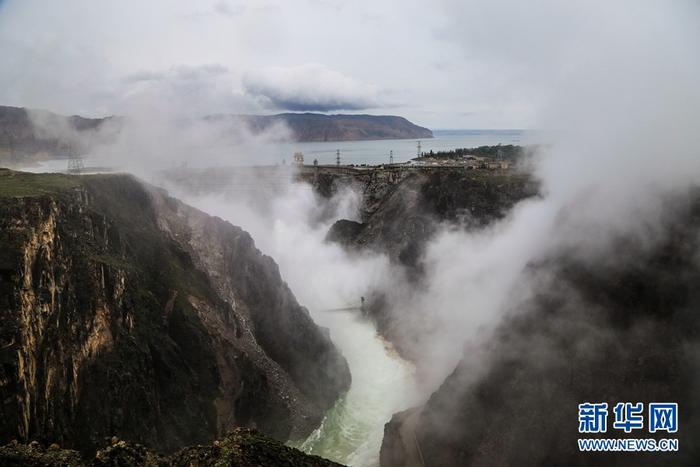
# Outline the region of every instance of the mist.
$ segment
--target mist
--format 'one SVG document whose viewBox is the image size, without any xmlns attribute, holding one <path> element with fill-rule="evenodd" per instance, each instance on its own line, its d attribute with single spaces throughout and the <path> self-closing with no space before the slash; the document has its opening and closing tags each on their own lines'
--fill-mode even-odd
<svg viewBox="0 0 700 467">
<path fill-rule="evenodd" d="M 384 425 L 394 413 L 420 403 L 423 399 L 415 383 L 413 364 L 400 358 L 391 348 L 391 344 L 379 336 L 368 319 L 362 315 L 361 300 L 379 284 L 386 283 L 386 278 L 403 273 L 392 265 L 385 255 L 370 253 L 351 254 L 336 244 L 324 241 L 330 226 L 338 218 L 357 219 L 360 199 L 358 194 L 349 187 L 342 189 L 332 199 L 323 199 L 309 184 L 295 183 L 290 178 L 287 184 L 277 185 L 277 193 L 272 197 L 263 182 L 257 189 L 244 183 L 241 191 L 235 176 L 230 185 L 225 186 L 217 193 L 195 195 L 172 182 L 164 182 L 171 194 L 206 212 L 223 218 L 251 233 L 259 249 L 276 260 L 283 276 L 300 302 L 307 307 L 318 324 L 329 329 L 331 337 L 348 360 L 354 379 L 349 393 L 338 402 L 315 432 L 299 446 L 306 451 L 352 465 L 377 465 Z"/>
<path fill-rule="evenodd" d="M 613 16 L 633 10 L 639 15 L 621 30 L 617 16 L 603 20 L 581 5 L 560 8 L 564 22 L 572 12 L 585 12 L 575 29 L 566 32 L 561 43 L 543 45 L 541 61 L 527 61 L 527 67 L 540 66 L 529 76 L 521 77 L 521 84 L 535 86 L 544 73 L 548 86 L 546 103 L 539 111 L 537 128 L 549 128 L 547 144 L 540 147 L 533 162 L 535 174 L 542 184 L 542 197 L 520 202 L 505 219 L 482 230 L 466 232 L 449 224 L 429 243 L 425 257 L 426 281 L 420 291 L 392 283 L 391 306 L 408 339 L 412 339 L 425 359 L 418 362 L 424 376 L 436 388 L 463 357 L 482 358 L 477 350 L 489 342 L 492 332 L 505 315 L 534 294 L 527 266 L 540 261 L 558 251 L 567 250 L 582 262 L 603 264 L 617 261 L 612 243 L 622 236 L 631 236 L 648 250 L 664 238 L 664 202 L 667 197 L 700 182 L 700 136 L 696 124 L 700 120 L 699 61 L 694 45 L 698 43 L 697 29 L 691 29 L 693 4 L 625 3 L 604 8 Z M 487 6 L 468 3 L 454 8 L 481 14 L 486 22 L 514 20 L 519 9 L 510 2 Z M 511 59 L 513 42 L 496 39 L 485 46 L 494 53 L 493 60 Z M 481 30 L 469 28 L 458 40 L 469 51 Z M 514 23 L 515 30 L 532 36 L 531 25 Z"/>
<path fill-rule="evenodd" d="M 163 170 L 181 167 L 206 167 L 269 164 L 274 161 L 271 151 L 267 151 L 269 142 L 290 141 L 291 134 L 288 128 L 280 123 L 255 133 L 245 124 L 233 118 L 214 119 L 201 115 L 192 114 L 187 99 L 180 99 L 178 94 L 163 93 L 151 89 L 129 96 L 122 105 L 123 114 L 105 121 L 96 129 L 89 131 L 80 131 L 66 122 L 42 111 L 28 111 L 36 136 L 69 142 L 90 165 L 100 167 L 109 167 L 115 170 L 127 171 L 146 178 Z"/>
<path fill-rule="evenodd" d="M 342 448 L 324 441 L 317 430 L 302 448 L 361 465 L 376 465 L 383 426 L 393 413 L 423 404 L 451 376 L 457 374 L 457 395 L 490 381 L 502 356 L 518 355 L 532 367 L 560 364 L 550 342 L 559 337 L 585 336 L 563 352 L 574 356 L 594 354 L 596 344 L 649 336 L 644 315 L 630 317 L 632 330 L 613 337 L 604 319 L 590 318 L 580 290 L 563 280 L 563 262 L 604 274 L 641 262 L 667 242 L 693 187 L 700 186 L 700 53 L 700 14 L 694 2 L 537 2 L 528 6 L 512 1 L 490 3 L 442 1 L 439 40 L 457 53 L 450 59 L 474 65 L 475 77 L 469 78 L 496 107 L 485 112 L 490 121 L 503 121 L 503 115 L 547 132 L 547 140 L 528 163 L 541 186 L 539 196 L 519 202 L 504 218 L 479 229 L 446 222 L 429 241 L 420 262 L 424 272 L 418 285 L 407 277 L 405 269 L 378 251 L 350 251 L 325 239 L 336 219 L 360 220 L 361 194 L 348 185 L 330 199 L 319 196 L 310 185 L 295 181 L 295 167 L 283 167 L 272 186 L 262 179 L 231 178 L 226 184 L 195 190 L 166 176 L 164 170 L 274 164 L 270 144 L 291 139 L 290 129 L 279 126 L 257 135 L 236 122 L 208 120 L 192 115 L 192 96 L 178 87 L 146 87 L 124 94 L 115 107 L 125 119 L 107 124 L 91 137 L 91 161 L 135 174 L 205 212 L 220 217 L 250 232 L 260 250 L 274 259 L 298 300 L 344 351 L 356 378 L 350 393 L 323 422 L 329 424 L 345 410 L 361 411 L 366 420 L 353 421 L 363 433 Z M 289 104 L 304 109 L 367 108 L 385 100 L 376 87 L 319 66 L 321 74 L 343 84 L 323 89 L 322 100 L 306 82 L 288 84 L 283 68 L 275 68 L 271 79 L 243 70 L 225 71 L 245 76 L 245 87 L 264 99 L 266 108 Z M 405 361 L 376 332 L 370 319 L 360 312 L 361 299 L 381 292 L 394 329 L 411 348 L 412 362 Z M 567 320 L 537 324 L 537 300 L 549 293 L 562 300 Z M 75 132 L 37 114 L 31 114 L 37 132 L 77 140 Z M 521 336 L 523 321 L 541 332 L 541 347 Z M 249 103 L 235 101 L 225 110 L 248 109 Z M 690 339 L 683 344 L 696 356 L 698 341 Z M 699 268 L 700 250 L 691 250 L 693 264 Z M 512 323 L 515 337 L 502 338 Z M 354 391 L 364 391 L 362 409 Z M 479 108 L 479 101 L 467 100 L 467 107 Z M 214 102 L 219 93 L 201 99 Z M 567 401 L 573 394 L 556 394 Z"/>
</svg>

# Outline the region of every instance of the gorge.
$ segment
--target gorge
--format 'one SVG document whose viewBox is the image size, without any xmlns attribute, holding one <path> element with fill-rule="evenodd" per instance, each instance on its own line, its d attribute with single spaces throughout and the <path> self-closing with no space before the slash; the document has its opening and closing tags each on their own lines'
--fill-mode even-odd
<svg viewBox="0 0 700 467">
<path fill-rule="evenodd" d="M 700 5 L 697 0 L 540 1 L 422 0 L 218 0 L 90 1 L 0 0 L 0 457 L 0 467 L 697 467 L 700 459 Z"/>
<path fill-rule="evenodd" d="M 566 232 L 568 219 L 541 225 L 525 237 L 546 247 L 540 256 L 523 256 L 524 262 L 501 247 L 504 224 L 518 232 L 518 219 L 532 227 L 533 214 L 547 206 L 538 177 L 524 169 L 488 170 L 404 168 L 328 169 L 254 168 L 259 183 L 250 185 L 251 169 L 168 171 L 153 176 L 173 195 L 126 175 L 36 175 L 3 170 L 0 186 L 3 201 L 2 276 L 4 325 L 2 337 L 4 441 L 56 443 L 100 458 L 111 436 L 128 441 L 117 452 L 157 456 L 176 466 L 183 446 L 210 443 L 236 426 L 245 426 L 314 455 L 347 465 L 363 466 L 430 465 L 579 462 L 566 414 L 537 418 L 545 400 L 556 400 L 561 408 L 582 398 L 625 398 L 631 387 L 642 387 L 655 398 L 679 400 L 686 409 L 681 422 L 693 436 L 693 382 L 683 379 L 695 363 L 682 357 L 697 339 L 693 314 L 697 298 L 692 285 L 697 279 L 697 189 L 677 192 L 661 198 L 663 214 L 650 241 L 620 234 L 584 259 L 559 232 L 542 244 L 540 231 Z M 512 294 L 509 301 L 488 303 L 473 294 L 472 283 L 462 286 L 474 303 L 455 301 L 459 309 L 473 309 L 472 324 L 492 337 L 478 349 L 464 347 L 464 324 L 457 325 L 447 300 L 438 309 L 425 306 L 450 277 L 435 272 L 435 247 L 456 236 L 464 245 L 453 248 L 454 261 L 475 257 L 480 267 L 502 257 L 513 263 L 514 279 L 475 287 L 525 287 L 532 292 Z M 509 413 L 519 413 L 517 427 L 538 426 L 543 440 L 560 439 L 559 447 L 524 446 L 506 440 L 524 438 L 509 426 Z M 0 456 L 69 456 L 74 454 L 8 444 Z M 613 396 L 604 395 L 591 381 L 606 377 Z M 505 307 L 504 315 L 478 317 L 481 308 Z M 279 445 L 266 444 L 258 452 L 282 456 Z M 618 362 L 612 379 L 602 360 Z M 152 452 L 131 448 L 131 442 L 145 444 Z M 629 462 L 642 466 L 645 460 L 631 455 Z M 479 257 L 494 248 L 499 257 Z M 466 244 L 481 245 L 481 251 L 465 249 Z M 450 272 L 449 260 L 438 265 Z M 257 249 L 273 256 L 279 266 Z"/>
<path fill-rule="evenodd" d="M 125 175 L 68 176 L 57 174 L 34 175 L 2 170 L 0 185 L 2 196 L 2 362 L 2 441 L 17 439 L 56 442 L 87 452 L 94 450 L 105 436 L 120 436 L 166 452 L 211 439 L 236 426 L 248 425 L 281 440 L 304 438 L 317 426 L 325 412 L 351 384 L 347 363 L 329 339 L 327 332 L 316 326 L 305 309 L 298 304 L 270 258 L 259 253 L 248 233 L 178 202 L 158 190 Z"/>
<path fill-rule="evenodd" d="M 361 172 L 352 177 L 330 174 L 314 179 L 294 171 L 280 193 L 268 192 L 267 186 L 243 195 L 234 180 L 200 187 L 196 170 L 184 179 L 165 179 L 167 189 L 208 212 L 240 224 L 253 233 L 256 243 L 279 260 L 283 275 L 320 325 L 330 328 L 332 340 L 346 353 L 356 384 L 351 384 L 347 363 L 294 300 L 271 260 L 258 252 L 247 233 L 169 197 L 166 193 L 126 175 L 35 175 L 4 170 L 2 183 L 5 254 L 3 262 L 4 318 L 15 324 L 3 332 L 5 440 L 55 442 L 90 454 L 112 435 L 167 453 L 194 443 L 206 443 L 235 426 L 248 426 L 311 453 L 354 465 L 377 465 L 385 423 L 393 413 L 418 404 L 423 396 L 415 386 L 414 354 L 391 331 L 388 309 L 377 306 L 377 286 L 386 273 L 408 271 L 419 281 L 418 263 L 406 261 L 397 248 L 421 251 L 435 232 L 424 228 L 398 245 L 380 234 L 364 253 L 345 239 L 331 242 L 337 219 L 354 219 L 377 231 L 396 229 L 406 212 L 428 226 L 435 215 L 472 227 L 502 216 L 516 200 L 536 194 L 536 184 L 523 177 L 484 173 L 464 177 L 459 170 L 440 174 Z M 500 192 L 493 189 L 508 179 L 514 188 Z M 94 421 L 77 429 L 74 420 L 88 417 Z M 454 199 L 472 183 L 471 196 Z M 396 217 L 373 216 L 383 208 Z M 71 402 L 67 407 L 55 401 L 66 396 Z M 412 204 L 399 201 L 413 191 Z M 367 310 L 357 302 L 367 294 Z M 15 406 L 9 394 L 22 394 Z M 475 213 L 468 223 L 463 215 L 471 210 Z M 112 396 L 109 388 L 123 388 Z"/>
</svg>

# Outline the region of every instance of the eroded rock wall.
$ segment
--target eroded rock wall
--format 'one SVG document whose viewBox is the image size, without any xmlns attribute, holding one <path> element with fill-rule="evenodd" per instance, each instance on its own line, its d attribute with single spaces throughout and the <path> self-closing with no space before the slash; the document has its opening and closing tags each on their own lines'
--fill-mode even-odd
<svg viewBox="0 0 700 467">
<path fill-rule="evenodd" d="M 89 451 L 105 437 L 115 435 L 167 451 L 189 444 L 205 442 L 235 426 L 253 426 L 278 439 L 298 438 L 311 431 L 351 380 L 347 365 L 324 331 L 318 328 L 284 283 L 273 260 L 261 254 L 248 234 L 221 220 L 207 216 L 128 176 L 83 176 L 78 187 L 52 194 L 4 198 L 0 208 L 0 320 L 0 441 L 39 439 Z"/>
</svg>

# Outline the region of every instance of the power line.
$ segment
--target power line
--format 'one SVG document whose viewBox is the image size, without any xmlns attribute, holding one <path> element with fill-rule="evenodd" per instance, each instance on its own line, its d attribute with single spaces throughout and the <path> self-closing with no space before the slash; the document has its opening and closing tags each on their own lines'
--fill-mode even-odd
<svg viewBox="0 0 700 467">
<path fill-rule="evenodd" d="M 80 156 L 74 154 L 70 154 L 68 161 L 67 172 L 70 174 L 80 175 L 83 172 L 84 168 L 83 158 Z"/>
</svg>

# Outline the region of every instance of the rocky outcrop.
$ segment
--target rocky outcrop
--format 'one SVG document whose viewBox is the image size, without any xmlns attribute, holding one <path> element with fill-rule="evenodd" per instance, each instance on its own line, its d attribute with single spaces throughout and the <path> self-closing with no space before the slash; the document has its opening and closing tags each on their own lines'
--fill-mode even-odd
<svg viewBox="0 0 700 467">
<path fill-rule="evenodd" d="M 251 426 L 279 440 L 299 439 L 316 427 L 324 413 L 350 384 L 348 365 L 330 341 L 327 331 L 318 328 L 281 278 L 274 260 L 259 253 L 248 233 L 217 218 L 210 217 L 126 175 L 69 177 L 54 174 L 33 175 L 4 171 L 0 175 L 0 379 L 0 441 L 38 439 L 89 452 L 106 436 L 114 435 L 166 451 L 210 440 L 235 426 Z"/>
<path fill-rule="evenodd" d="M 471 228 L 478 228 L 503 217 L 518 201 L 537 195 L 538 185 L 529 174 L 515 171 L 466 170 L 462 168 L 441 168 L 437 169 L 407 169 L 363 171 L 351 180 L 317 178 L 316 186 L 320 193 L 331 196 L 342 184 L 352 183 L 354 187 L 362 193 L 361 223 L 350 228 L 345 220 L 338 221 L 330 230 L 328 239 L 358 248 L 367 248 L 386 253 L 394 262 L 406 266 L 415 273 L 420 270 L 420 261 L 426 244 L 440 228 L 441 222 Z"/>
<path fill-rule="evenodd" d="M 562 465 L 618 465 L 622 466 L 695 465 L 700 454 L 698 411 L 700 407 L 700 389 L 696 375 L 700 374 L 699 348 L 700 270 L 700 192 L 695 190 L 666 200 L 660 232 L 652 241 L 628 235 L 616 238 L 599 251 L 583 255 L 578 251 L 558 250 L 529 268 L 525 274 L 534 288 L 530 297 L 515 305 L 510 318 L 503 322 L 487 350 L 486 370 L 475 375 L 468 355 L 424 406 L 395 416 L 386 428 L 382 451 L 382 466 L 416 465 L 407 446 L 418 446 L 425 466 L 479 466 L 502 465 L 537 466 Z M 679 438 L 679 452 L 659 453 L 605 453 L 579 452 L 576 440 L 583 437 Z M 607 434 L 586 436 L 578 433 L 578 404 L 585 402 L 607 402 L 609 409 Z M 648 433 L 648 402 L 677 402 L 679 406 L 678 433 Z M 628 434 L 612 428 L 613 408 L 617 402 L 643 402 L 645 427 Z"/>
<path fill-rule="evenodd" d="M 477 229 L 502 218 L 520 201 L 538 195 L 538 184 L 529 174 L 517 171 L 466 170 L 461 168 L 416 169 L 401 168 L 395 169 L 360 170 L 352 177 L 323 174 L 314 181 L 310 179 L 320 194 L 330 196 L 349 184 L 362 194 L 360 222 L 338 220 L 329 230 L 326 240 L 337 242 L 350 251 L 368 250 L 386 254 L 393 263 L 400 266 L 413 287 L 420 288 L 424 279 L 423 259 L 428 242 L 443 228 Z M 399 307 L 392 306 L 391 292 L 379 287 L 367 292 L 367 312 L 374 321 L 379 332 L 391 342 L 403 357 L 414 361 L 420 357 L 417 343 L 423 341 L 423 330 Z"/>
<path fill-rule="evenodd" d="M 7 467 L 22 467 L 30 465 L 36 467 L 106 467 L 110 466 L 131 467 L 215 467 L 219 466 L 242 467 L 256 466 L 323 467 L 341 467 L 340 465 L 316 456 L 307 455 L 295 449 L 287 447 L 254 431 L 245 429 L 235 429 L 219 440 L 208 446 L 194 446 L 185 448 L 170 456 L 164 456 L 139 444 L 130 443 L 114 437 L 109 445 L 98 450 L 94 457 L 89 459 L 80 455 L 77 451 L 61 448 L 55 444 L 45 447 L 36 441 L 27 445 L 13 442 L 0 448 L 0 463 Z"/>
</svg>

